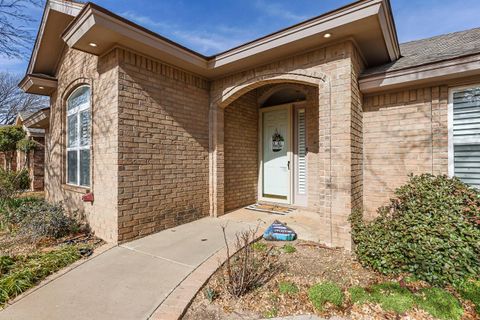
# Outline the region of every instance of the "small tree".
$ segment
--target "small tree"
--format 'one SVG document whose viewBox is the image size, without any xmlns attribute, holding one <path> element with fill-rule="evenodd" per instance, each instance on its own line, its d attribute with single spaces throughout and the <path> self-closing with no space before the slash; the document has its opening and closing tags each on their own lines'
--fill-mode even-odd
<svg viewBox="0 0 480 320">
<path fill-rule="evenodd" d="M 25 159 L 25 166 L 27 169 L 30 168 L 30 153 L 35 150 L 37 146 L 37 142 L 28 138 L 29 137 L 24 137 L 23 139 L 17 142 L 17 150 L 21 151 L 24 153 Z"/>
<path fill-rule="evenodd" d="M 17 149 L 17 143 L 24 138 L 26 134 L 21 127 L 13 126 L 6 126 L 0 128 L 0 152 L 4 153 L 5 159 L 5 169 L 10 172 L 12 168 L 12 161 L 14 156 Z"/>
</svg>

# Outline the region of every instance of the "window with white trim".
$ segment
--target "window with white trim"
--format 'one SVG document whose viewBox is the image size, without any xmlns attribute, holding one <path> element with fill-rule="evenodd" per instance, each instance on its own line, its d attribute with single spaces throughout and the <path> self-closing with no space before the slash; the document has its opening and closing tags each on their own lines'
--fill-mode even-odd
<svg viewBox="0 0 480 320">
<path fill-rule="evenodd" d="M 67 100 L 67 109 L 66 126 L 67 130 L 66 171 L 66 176 L 67 184 L 85 187 L 90 187 L 90 167 L 91 131 L 90 86 L 81 86 L 74 91 Z"/>
<path fill-rule="evenodd" d="M 450 91 L 449 116 L 449 175 L 458 177 L 463 182 L 480 189 L 480 85 L 467 87 L 455 88 Z"/>
</svg>

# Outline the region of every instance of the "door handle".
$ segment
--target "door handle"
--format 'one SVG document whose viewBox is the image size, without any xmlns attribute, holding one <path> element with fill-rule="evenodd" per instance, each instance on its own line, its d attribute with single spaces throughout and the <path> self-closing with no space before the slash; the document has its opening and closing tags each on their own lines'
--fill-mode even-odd
<svg viewBox="0 0 480 320">
<path fill-rule="evenodd" d="M 288 161 L 287 164 L 287 169 L 290 170 L 290 161 Z"/>
</svg>

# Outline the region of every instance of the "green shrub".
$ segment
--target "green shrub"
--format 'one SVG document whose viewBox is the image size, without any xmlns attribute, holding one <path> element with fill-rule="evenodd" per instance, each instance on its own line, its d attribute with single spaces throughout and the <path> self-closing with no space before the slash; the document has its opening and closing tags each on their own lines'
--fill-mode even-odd
<svg viewBox="0 0 480 320">
<path fill-rule="evenodd" d="M 417 296 L 417 306 L 426 311 L 436 318 L 444 320 L 457 320 L 461 318 L 463 313 L 463 309 L 458 300 L 450 293 L 442 289 L 438 288 L 427 288 L 421 290 Z"/>
<path fill-rule="evenodd" d="M 9 271 L 12 267 L 14 265 L 15 261 L 12 257 L 8 256 L 0 256 L 0 277 L 5 274 L 9 272 Z"/>
<path fill-rule="evenodd" d="M 391 282 L 387 282 L 371 286 L 370 300 L 377 303 L 385 310 L 389 311 L 393 311 L 400 314 L 405 312 L 413 308 L 415 302 L 415 298 L 413 294 L 407 289 L 402 287 L 397 283 Z"/>
<path fill-rule="evenodd" d="M 0 151 L 4 154 L 7 171 L 10 171 L 12 166 L 12 161 L 14 157 L 18 142 L 24 138 L 26 134 L 22 127 L 18 126 L 4 126 L 0 128 Z"/>
<path fill-rule="evenodd" d="M 398 314 L 402 314 L 415 307 L 421 308 L 436 318 L 444 320 L 459 320 L 463 313 L 463 309 L 458 300 L 450 293 L 440 288 L 429 288 L 423 289 L 415 294 L 411 292 L 406 288 L 402 287 L 397 282 L 387 282 L 374 285 L 366 289 L 361 287 L 353 287 L 349 289 L 350 296 L 352 303 L 362 304 L 368 302 L 377 304 L 381 306 L 383 310 L 392 311 Z"/>
<path fill-rule="evenodd" d="M 475 305 L 476 309 L 475 309 L 478 314 L 480 314 L 480 280 L 475 281 L 471 280 L 472 281 L 467 281 L 463 283 L 459 286 L 457 287 L 457 291 L 459 292 L 463 299 L 469 300 Z"/>
<path fill-rule="evenodd" d="M 280 293 L 282 294 L 293 295 L 298 293 L 299 291 L 298 287 L 293 283 L 291 282 L 280 282 L 278 285 Z"/>
<path fill-rule="evenodd" d="M 8 229 L 12 229 L 16 220 L 15 216 L 16 210 L 23 205 L 29 205 L 36 202 L 43 201 L 41 198 L 35 197 L 16 197 L 4 201 L 0 201 L 0 230 Z"/>
<path fill-rule="evenodd" d="M 349 288 L 350 299 L 353 304 L 357 304 L 355 303 L 362 304 L 368 302 L 371 298 L 369 294 L 364 288 L 356 286 Z"/>
<path fill-rule="evenodd" d="M 425 174 L 420 176 L 411 176 L 409 183 L 395 190 L 396 197 L 389 205 L 379 209 L 379 217 L 367 224 L 363 220 L 362 213 L 357 211 L 351 214 L 352 230 L 352 237 L 356 245 L 355 250 L 360 261 L 363 265 L 385 274 L 411 273 L 417 278 L 436 285 L 455 284 L 478 275 L 480 271 L 478 260 L 480 253 L 480 228 L 478 224 L 480 217 L 480 193 L 455 178 L 451 179 L 445 176 L 434 176 Z"/>
<path fill-rule="evenodd" d="M 321 311 L 325 303 L 329 302 L 338 307 L 342 305 L 344 297 L 342 290 L 339 286 L 332 282 L 325 282 L 323 283 L 317 284 L 311 287 L 308 292 L 308 296 L 315 308 Z"/>
<path fill-rule="evenodd" d="M 37 142 L 26 137 L 21 140 L 18 141 L 16 146 L 18 151 L 19 150 L 27 154 L 30 152 L 36 149 L 38 145 L 38 143 Z"/>
<path fill-rule="evenodd" d="M 283 251 L 286 253 L 292 253 L 296 252 L 296 248 L 292 245 L 291 244 L 287 244 L 283 246 Z"/>
<path fill-rule="evenodd" d="M 38 201 L 36 202 L 25 203 L 15 210 L 12 218 L 12 222 L 18 224 L 20 227 L 20 232 L 34 239 L 47 236 L 50 237 L 59 238 L 79 231 L 79 223 L 74 219 L 68 216 L 61 204 L 51 204 L 44 201 Z"/>
<path fill-rule="evenodd" d="M 254 250 L 257 251 L 263 252 L 267 251 L 268 248 L 266 244 L 262 242 L 256 242 L 251 245 Z"/>
<path fill-rule="evenodd" d="M 66 247 L 46 253 L 37 254 L 27 257 L 20 257 L 16 259 L 13 265 L 11 263 L 9 272 L 4 276 L 0 277 L 0 305 L 4 304 L 9 300 L 25 291 L 49 275 L 72 263 L 81 257 L 79 250 L 76 246 L 66 246 Z"/>
<path fill-rule="evenodd" d="M 349 289 L 349 292 L 352 303 L 362 304 L 368 302 L 379 304 L 385 311 L 393 311 L 400 314 L 412 309 L 415 303 L 415 296 L 407 289 L 401 287 L 398 283 L 392 282 L 387 282 L 374 285 L 367 289 L 360 287 L 353 287 Z"/>
<path fill-rule="evenodd" d="M 19 192 L 30 188 L 30 180 L 29 173 L 26 169 L 18 171 L 7 171 L 0 168 L 0 202 L 2 203 L 10 201 Z"/>
</svg>

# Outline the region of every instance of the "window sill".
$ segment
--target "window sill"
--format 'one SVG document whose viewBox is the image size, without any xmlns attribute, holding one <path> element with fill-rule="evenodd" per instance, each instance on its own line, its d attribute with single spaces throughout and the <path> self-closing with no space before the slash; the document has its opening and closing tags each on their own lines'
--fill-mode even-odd
<svg viewBox="0 0 480 320">
<path fill-rule="evenodd" d="M 89 187 L 85 187 L 77 186 L 66 184 L 62 184 L 62 186 L 64 190 L 78 193 L 82 194 L 86 194 L 90 192 L 90 188 Z"/>
</svg>

